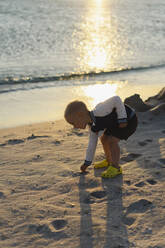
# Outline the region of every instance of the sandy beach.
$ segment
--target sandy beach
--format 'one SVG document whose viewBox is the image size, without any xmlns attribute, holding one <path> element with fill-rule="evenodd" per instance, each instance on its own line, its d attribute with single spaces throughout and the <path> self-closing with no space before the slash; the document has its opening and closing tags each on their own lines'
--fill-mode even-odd
<svg viewBox="0 0 165 248">
<path fill-rule="evenodd" d="M 88 142 L 88 130 L 75 130 L 63 120 L 0 130 L 0 231 L 0 247 L 6 248 L 13 247 L 21 248 L 25 247 L 34 248 L 46 247 L 51 248 L 125 248 L 133 247 L 138 248 L 165 248 L 165 179 L 165 119 L 164 94 L 161 99 L 160 95 L 150 99 L 145 104 L 153 104 L 146 112 L 137 112 L 139 123 L 138 128 L 135 134 L 126 141 L 121 141 L 121 159 L 120 163 L 123 169 L 123 175 L 112 179 L 102 179 L 100 175 L 103 169 L 95 169 L 91 166 L 86 174 L 80 173 L 80 166 L 83 162 Z M 101 160 L 104 156 L 102 147 L 99 141 L 95 156 L 95 161 Z"/>
</svg>

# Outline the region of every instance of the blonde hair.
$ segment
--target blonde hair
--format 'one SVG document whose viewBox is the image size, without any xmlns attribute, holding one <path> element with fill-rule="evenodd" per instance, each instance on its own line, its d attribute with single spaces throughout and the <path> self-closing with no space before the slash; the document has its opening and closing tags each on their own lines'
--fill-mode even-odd
<svg viewBox="0 0 165 248">
<path fill-rule="evenodd" d="M 77 113 L 83 111 L 83 112 L 88 111 L 87 107 L 85 103 L 81 101 L 76 100 L 71 102 L 67 105 L 67 106 L 65 110 L 64 115 L 65 120 L 69 122 L 70 119 L 73 119 L 76 114 Z"/>
</svg>

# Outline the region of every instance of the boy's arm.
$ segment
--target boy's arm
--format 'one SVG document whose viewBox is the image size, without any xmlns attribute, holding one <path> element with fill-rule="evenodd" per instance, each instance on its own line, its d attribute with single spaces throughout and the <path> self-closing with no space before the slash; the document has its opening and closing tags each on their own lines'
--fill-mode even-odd
<svg viewBox="0 0 165 248">
<path fill-rule="evenodd" d="M 85 172 L 86 168 L 90 165 L 92 164 L 93 158 L 95 153 L 98 140 L 98 133 L 96 133 L 90 130 L 89 139 L 88 146 L 86 152 L 86 157 L 84 163 L 81 167 L 81 171 L 84 172 Z"/>
</svg>

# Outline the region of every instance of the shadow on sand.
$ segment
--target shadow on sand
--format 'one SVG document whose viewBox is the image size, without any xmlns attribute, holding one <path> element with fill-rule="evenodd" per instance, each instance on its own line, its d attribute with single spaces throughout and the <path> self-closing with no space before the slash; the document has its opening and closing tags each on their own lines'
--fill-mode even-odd
<svg viewBox="0 0 165 248">
<path fill-rule="evenodd" d="M 117 176 L 119 177 L 110 180 L 106 180 L 106 179 L 102 180 L 102 184 L 104 189 L 107 193 L 107 206 L 106 227 L 106 237 L 104 248 L 120 248 L 125 247 L 129 248 L 129 244 L 127 230 L 126 224 L 124 224 L 125 217 L 124 214 L 124 209 L 122 201 L 122 193 L 123 177 L 121 176 Z"/>
<path fill-rule="evenodd" d="M 92 219 L 90 201 L 89 193 L 86 191 L 85 180 L 85 174 L 81 174 L 80 176 L 79 187 L 79 191 L 80 209 L 81 222 L 80 225 L 80 248 L 93 248 L 93 236 L 92 223 Z"/>
<path fill-rule="evenodd" d="M 80 230 L 80 248 L 92 248 L 96 247 L 103 248 L 130 248 L 127 232 L 127 228 L 125 222 L 124 210 L 122 202 L 122 188 L 123 180 L 122 176 L 118 176 L 117 178 L 109 180 L 105 179 L 102 180 L 102 184 L 103 190 L 98 192 L 104 192 L 105 199 L 103 200 L 107 209 L 105 218 L 106 222 L 106 229 L 104 225 L 104 230 L 107 229 L 101 235 L 101 240 L 99 244 L 95 231 L 93 228 L 92 217 L 91 204 L 95 203 L 96 204 L 90 196 L 89 192 L 87 191 L 86 176 L 82 174 L 80 177 L 79 188 L 80 210 L 81 217 Z M 100 176 L 100 170 L 95 173 L 95 177 Z M 100 223 L 100 230 L 102 230 L 102 223 Z"/>
</svg>

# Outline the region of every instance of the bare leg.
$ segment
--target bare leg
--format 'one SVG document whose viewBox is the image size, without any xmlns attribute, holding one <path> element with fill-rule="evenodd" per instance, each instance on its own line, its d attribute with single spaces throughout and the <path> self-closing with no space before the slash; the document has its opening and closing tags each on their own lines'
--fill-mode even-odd
<svg viewBox="0 0 165 248">
<path fill-rule="evenodd" d="M 103 134 L 103 136 L 101 138 L 101 142 L 103 146 L 104 151 L 106 158 L 106 160 L 109 162 L 107 163 L 112 163 L 112 158 L 111 154 L 110 147 L 108 139 L 108 136 L 107 136 Z"/>
<path fill-rule="evenodd" d="M 117 138 L 113 136 L 104 135 L 103 133 L 103 137 L 102 135 L 101 140 L 105 154 L 106 158 L 108 162 L 108 163 L 112 163 L 114 167 L 115 167 L 119 169 L 120 167 L 119 168 L 120 152 L 120 148 L 118 142 L 119 144 L 120 139 Z"/>
</svg>

